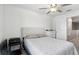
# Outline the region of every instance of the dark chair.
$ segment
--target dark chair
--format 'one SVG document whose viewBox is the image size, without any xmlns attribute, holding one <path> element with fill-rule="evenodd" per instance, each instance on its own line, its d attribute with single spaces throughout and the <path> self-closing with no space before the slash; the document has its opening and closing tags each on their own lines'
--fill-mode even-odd
<svg viewBox="0 0 79 59">
<path fill-rule="evenodd" d="M 21 43 L 21 42 L 20 38 L 10 38 L 9 41 L 9 54 L 12 55 L 18 55 L 22 54 Z"/>
</svg>

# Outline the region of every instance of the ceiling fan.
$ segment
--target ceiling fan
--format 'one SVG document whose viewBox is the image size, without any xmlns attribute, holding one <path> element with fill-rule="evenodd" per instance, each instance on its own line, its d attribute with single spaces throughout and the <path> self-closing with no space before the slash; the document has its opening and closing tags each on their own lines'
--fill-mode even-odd
<svg viewBox="0 0 79 59">
<path fill-rule="evenodd" d="M 45 8 L 39 8 L 40 10 L 44 9 L 48 9 L 48 12 L 45 14 L 49 14 L 50 12 L 54 12 L 52 13 L 56 12 L 60 12 L 60 14 L 63 10 L 62 9 L 63 6 L 67 6 L 72 4 L 60 4 L 62 5 L 58 4 L 50 4 L 49 7 Z"/>
</svg>

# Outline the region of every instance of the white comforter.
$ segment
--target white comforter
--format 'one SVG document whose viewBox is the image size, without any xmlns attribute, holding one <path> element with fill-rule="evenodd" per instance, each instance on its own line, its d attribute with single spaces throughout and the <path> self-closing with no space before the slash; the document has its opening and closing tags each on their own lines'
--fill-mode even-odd
<svg viewBox="0 0 79 59">
<path fill-rule="evenodd" d="M 30 39 L 24 39 L 24 43 L 25 47 L 27 47 L 29 51 L 32 55 L 77 55 L 78 54 L 76 49 L 74 45 L 71 43 L 67 41 L 54 39 L 55 38 L 46 37 L 42 37 L 44 38 Z"/>
</svg>

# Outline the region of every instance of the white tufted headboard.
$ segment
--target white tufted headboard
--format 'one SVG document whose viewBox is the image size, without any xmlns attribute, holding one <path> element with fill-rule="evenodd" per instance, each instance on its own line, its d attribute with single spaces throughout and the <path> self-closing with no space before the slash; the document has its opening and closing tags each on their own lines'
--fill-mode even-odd
<svg viewBox="0 0 79 59">
<path fill-rule="evenodd" d="M 22 27 L 21 30 L 21 36 L 24 37 L 27 35 L 38 34 L 46 34 L 46 32 L 44 28 L 31 27 Z"/>
</svg>

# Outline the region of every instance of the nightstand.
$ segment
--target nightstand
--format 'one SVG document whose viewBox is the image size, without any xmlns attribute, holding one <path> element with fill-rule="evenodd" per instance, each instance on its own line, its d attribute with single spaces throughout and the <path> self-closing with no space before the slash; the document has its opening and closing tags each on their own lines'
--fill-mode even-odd
<svg viewBox="0 0 79 59">
<path fill-rule="evenodd" d="M 20 38 L 10 38 L 9 41 L 9 51 L 10 55 L 20 55 L 22 52 L 21 46 L 21 42 Z"/>
</svg>

